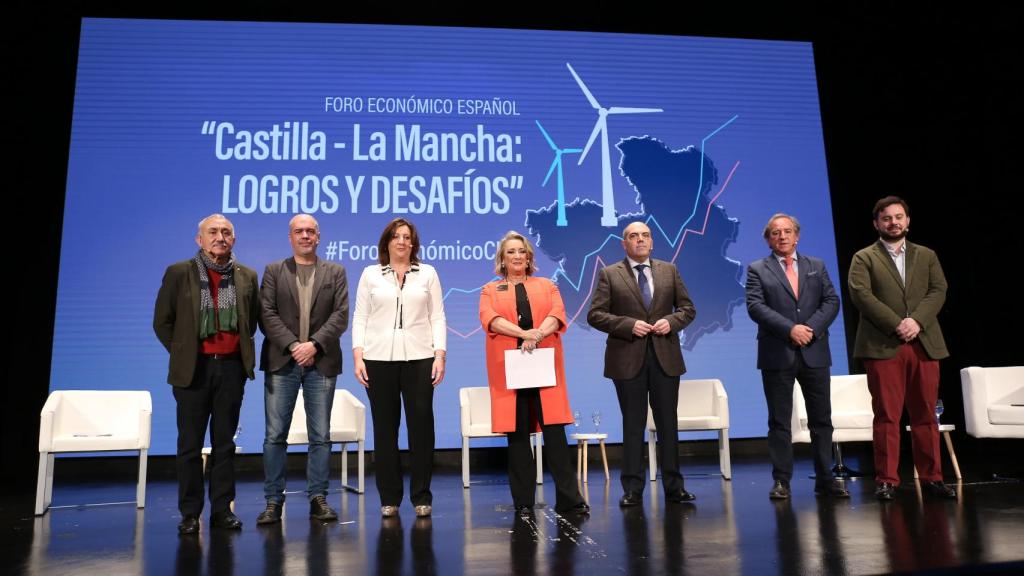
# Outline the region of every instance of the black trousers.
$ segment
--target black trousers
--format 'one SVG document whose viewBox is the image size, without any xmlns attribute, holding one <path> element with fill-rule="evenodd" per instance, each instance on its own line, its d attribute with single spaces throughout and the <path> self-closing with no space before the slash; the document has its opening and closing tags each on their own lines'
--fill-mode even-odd
<svg viewBox="0 0 1024 576">
<path fill-rule="evenodd" d="M 203 356 L 199 359 L 192 382 L 188 388 L 174 387 L 178 433 L 176 467 L 179 485 L 179 510 L 183 516 L 200 514 L 204 507 L 202 452 L 206 431 L 209 424 L 212 452 L 208 458 L 206 473 L 209 477 L 209 496 L 212 513 L 226 511 L 235 497 L 235 476 L 233 462 L 236 448 L 233 438 L 238 425 L 240 409 L 243 397 L 246 374 L 239 358 L 218 360 Z"/>
<path fill-rule="evenodd" d="M 536 465 L 530 446 L 530 436 L 535 421 L 540 423 L 543 436 L 545 462 L 555 482 L 556 494 L 555 511 L 566 511 L 583 502 L 571 462 L 571 454 L 566 440 L 563 424 L 545 425 L 538 388 L 516 390 L 516 430 L 506 434 L 508 442 L 508 473 L 514 506 L 531 506 L 535 505 L 536 485 Z"/>
<path fill-rule="evenodd" d="M 434 389 L 431 380 L 432 358 L 410 361 L 365 361 L 369 383 L 367 390 L 373 421 L 376 482 L 382 505 L 398 506 L 403 498 L 403 478 L 398 443 L 398 435 L 403 404 L 406 412 L 407 433 L 411 464 L 410 500 L 414 506 L 433 504 L 430 489 L 435 441 L 433 402 Z"/>
<path fill-rule="evenodd" d="M 621 481 L 624 491 L 642 493 L 646 484 L 644 465 L 644 438 L 649 404 L 657 432 L 657 448 L 663 487 L 666 493 L 675 492 L 684 489 L 683 476 L 679 473 L 677 408 L 679 385 L 679 378 L 665 374 L 652 347 L 648 345 L 644 365 L 634 378 L 623 380 L 614 380 L 623 422 L 623 465 L 621 473 Z"/>
<path fill-rule="evenodd" d="M 799 379 L 807 411 L 816 478 L 820 482 L 831 481 L 831 449 L 833 429 L 831 418 L 830 391 L 830 376 L 828 367 L 812 368 L 805 365 L 801 354 L 797 353 L 794 365 L 786 370 L 762 370 L 762 381 L 768 409 L 768 441 L 769 453 L 773 466 L 773 479 L 789 483 L 793 473 L 793 453 L 791 424 L 793 407 L 793 387 L 795 379 Z"/>
</svg>

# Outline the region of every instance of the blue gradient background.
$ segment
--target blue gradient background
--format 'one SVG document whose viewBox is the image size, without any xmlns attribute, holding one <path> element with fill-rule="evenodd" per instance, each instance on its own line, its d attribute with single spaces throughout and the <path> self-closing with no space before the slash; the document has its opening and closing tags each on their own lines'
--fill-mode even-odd
<svg viewBox="0 0 1024 576">
<path fill-rule="evenodd" d="M 222 178 L 247 174 L 344 175 L 433 175 L 523 176 L 523 187 L 511 193 L 508 214 L 410 214 L 425 244 L 480 244 L 513 229 L 526 232 L 527 211 L 552 206 L 558 183 L 541 185 L 554 156 L 534 123 L 539 120 L 562 148 L 583 147 L 597 118 L 564 65 L 569 61 L 604 106 L 660 107 L 663 113 L 612 116 L 609 123 L 616 207 L 620 213 L 640 211 L 636 191 L 618 169 L 623 154 L 614 145 L 627 138 L 649 136 L 675 151 L 700 146 L 719 172 L 690 228 L 700 230 L 709 198 L 715 197 L 712 223 L 736 222 L 735 242 L 724 242 L 725 231 L 686 239 L 677 262 L 692 293 L 715 289 L 732 267 L 740 295 L 747 263 L 768 253 L 760 232 L 769 215 L 779 211 L 794 213 L 804 223 L 800 250 L 824 258 L 834 283 L 838 274 L 812 49 L 810 43 L 564 32 L 348 25 L 85 19 L 82 30 L 70 151 L 50 389 L 149 389 L 154 395 L 152 454 L 175 453 L 174 403 L 166 377 L 167 354 L 151 332 L 152 308 L 165 266 L 193 255 L 195 225 L 204 215 L 222 211 Z M 690 378 L 721 378 L 729 392 L 733 438 L 766 435 L 766 412 L 755 360 L 755 328 L 742 304 L 731 310 L 697 299 L 698 319 L 720 315 L 726 322 L 702 332 L 684 352 Z M 450 327 L 448 376 L 435 393 L 437 446 L 459 447 L 458 387 L 487 385 L 475 290 L 491 278 L 491 261 L 426 260 L 437 267 L 448 295 L 445 302 Z M 303 120 L 347 149 L 328 148 L 326 161 L 218 161 L 211 136 L 201 134 L 202 122 L 212 120 L 254 131 Z M 442 132 L 469 132 L 482 123 L 490 133 L 520 136 L 521 163 L 395 162 L 393 134 L 399 122 Z M 622 440 L 613 385 L 602 377 L 603 334 L 573 324 L 566 333 L 567 373 L 572 407 L 586 414 L 582 428 L 591 431 L 590 413 L 600 409 L 611 442 Z M 324 112 L 325 96 L 514 99 L 519 117 Z M 227 214 L 236 226 L 238 260 L 262 273 L 265 264 L 290 255 L 286 225 L 292 214 Z M 331 241 L 373 245 L 394 213 L 371 214 L 366 190 L 354 215 L 342 184 L 338 213 L 316 214 L 322 229 L 321 257 Z M 564 158 L 566 199 L 601 202 L 600 151 L 597 144 L 580 167 L 574 155 Z M 263 438 L 262 376 L 246 386 L 239 443 L 246 452 L 260 452 Z M 362 162 L 352 160 L 352 124 L 388 133 L 388 161 Z M 583 254 L 599 249 L 596 238 L 619 232 L 572 215 L 560 239 Z M 578 289 L 559 279 L 567 304 L 587 302 L 594 259 L 589 260 Z M 832 327 L 833 373 L 847 373 L 842 315 Z M 366 402 L 366 395 L 350 373 L 349 354 L 339 384 Z M 538 250 L 539 275 L 555 276 L 560 264 Z M 361 269 L 372 262 L 343 259 L 354 292 Z M 675 250 L 663 236 L 655 235 L 655 257 L 670 258 Z M 671 206 L 673 199 L 650 196 L 645 204 Z M 601 254 L 622 256 L 615 237 Z M 347 332 L 341 347 L 351 349 Z"/>
</svg>

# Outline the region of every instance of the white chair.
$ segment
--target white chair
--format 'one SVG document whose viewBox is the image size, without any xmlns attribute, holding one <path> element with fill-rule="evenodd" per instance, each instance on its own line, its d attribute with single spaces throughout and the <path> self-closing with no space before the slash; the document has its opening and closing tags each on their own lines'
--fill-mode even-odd
<svg viewBox="0 0 1024 576">
<path fill-rule="evenodd" d="M 353 491 L 360 494 L 364 493 L 364 470 L 365 414 L 366 406 L 347 390 L 339 388 L 335 390 L 330 423 L 330 435 L 331 449 L 335 443 L 341 444 L 341 487 L 346 490 Z M 290 428 L 286 441 L 289 445 L 308 444 L 309 440 L 306 424 L 303 395 L 301 388 L 298 394 Z M 356 443 L 357 447 L 358 485 L 354 487 L 348 485 L 348 443 Z"/>
<path fill-rule="evenodd" d="M 705 379 L 701 380 L 680 380 L 677 408 L 677 431 L 707 431 L 714 430 L 718 432 L 720 467 L 723 478 L 731 480 L 731 462 L 729 448 L 729 419 L 728 396 L 721 381 L 717 379 Z M 657 479 L 656 431 L 651 410 L 648 406 L 647 422 L 649 463 L 650 463 L 650 479 L 653 483 Z"/>
<path fill-rule="evenodd" d="M 840 442 L 873 441 L 873 412 L 870 392 L 868 388 L 866 374 L 857 375 L 832 375 L 830 382 L 830 399 L 832 412 L 833 438 L 836 462 L 832 472 L 837 476 L 858 475 L 843 464 Z M 799 382 L 796 382 L 793 389 L 792 438 L 793 443 L 810 443 L 811 439 L 806 408 Z"/>
<path fill-rule="evenodd" d="M 991 368 L 969 367 L 961 370 L 962 389 L 967 433 L 977 438 L 1024 438 L 1024 366 Z"/>
<path fill-rule="evenodd" d="M 54 453 L 123 451 L 128 450 L 139 450 L 139 460 L 136 501 L 138 508 L 144 508 L 145 502 L 147 460 L 151 437 L 152 401 L 148 391 L 91 391 L 64 390 L 52 392 L 41 411 L 39 441 L 39 465 L 36 496 L 35 516 L 44 514 L 52 502 Z"/>
<path fill-rule="evenodd" d="M 460 389 L 460 405 L 462 448 L 462 476 L 464 488 L 470 488 L 469 439 L 474 438 L 506 437 L 504 433 L 493 433 L 491 429 L 491 414 L 490 395 L 488 387 L 469 387 Z M 539 434 L 532 434 L 531 438 L 534 448 L 537 473 L 537 484 L 541 484 L 543 480 L 542 461 L 542 446 Z"/>
</svg>

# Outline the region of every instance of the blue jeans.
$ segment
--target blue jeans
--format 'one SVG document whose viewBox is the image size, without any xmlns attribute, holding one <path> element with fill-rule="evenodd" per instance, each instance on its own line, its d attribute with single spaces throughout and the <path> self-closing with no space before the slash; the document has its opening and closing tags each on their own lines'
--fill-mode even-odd
<svg viewBox="0 0 1024 576">
<path fill-rule="evenodd" d="M 303 393 L 308 438 L 307 479 L 307 489 L 309 497 L 327 494 L 331 445 L 329 439 L 330 418 L 334 395 L 336 378 L 322 376 L 314 367 L 304 368 L 293 362 L 279 371 L 266 374 L 265 393 L 265 439 L 263 447 L 263 458 L 265 475 L 264 490 L 266 501 L 284 503 L 287 438 L 300 385 Z"/>
</svg>

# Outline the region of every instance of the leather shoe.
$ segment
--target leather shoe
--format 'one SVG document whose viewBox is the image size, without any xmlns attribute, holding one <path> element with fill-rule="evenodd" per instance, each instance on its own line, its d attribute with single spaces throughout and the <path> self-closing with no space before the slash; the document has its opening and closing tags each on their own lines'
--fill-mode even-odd
<svg viewBox="0 0 1024 576">
<path fill-rule="evenodd" d="M 674 492 L 666 493 L 665 498 L 666 502 L 679 503 L 690 502 L 696 499 L 695 495 L 683 489 Z"/>
<path fill-rule="evenodd" d="M 223 511 L 211 514 L 210 519 L 210 526 L 213 528 L 235 530 L 241 529 L 243 525 L 241 521 L 234 513 L 229 510 Z"/>
<path fill-rule="evenodd" d="M 769 499 L 778 500 L 788 499 L 791 494 L 788 483 L 777 479 L 769 493 Z"/>
<path fill-rule="evenodd" d="M 946 485 L 940 480 L 938 481 L 927 482 L 922 485 L 926 493 L 932 497 L 950 499 L 957 499 L 957 492 L 951 487 Z"/>
<path fill-rule="evenodd" d="M 337 513 L 327 504 L 326 497 L 320 494 L 313 497 L 310 501 L 310 517 L 316 520 L 323 521 L 333 521 L 338 519 Z"/>
<path fill-rule="evenodd" d="M 579 502 L 573 506 L 562 510 L 555 510 L 560 514 L 564 516 L 570 515 L 587 516 L 590 514 L 590 506 L 585 502 Z"/>
<path fill-rule="evenodd" d="M 627 491 L 621 498 L 619 502 L 619 507 L 630 507 L 640 505 L 642 502 L 642 495 L 640 492 L 632 491 Z"/>
<path fill-rule="evenodd" d="M 257 516 L 256 521 L 257 525 L 263 525 L 277 523 L 281 521 L 283 507 L 281 503 L 269 501 L 267 501 L 266 509 Z"/>
<path fill-rule="evenodd" d="M 841 481 L 837 479 L 831 480 L 833 481 L 816 484 L 815 490 L 815 494 L 819 496 L 825 496 L 842 499 L 851 497 L 849 493 Z"/>
<path fill-rule="evenodd" d="M 527 520 L 534 517 L 534 510 L 533 506 L 529 505 L 519 505 L 515 507 L 516 511 L 516 515 L 521 519 Z"/>
<path fill-rule="evenodd" d="M 196 534 L 199 530 L 200 524 L 198 515 L 188 515 L 183 517 L 178 526 L 178 530 L 179 534 L 184 535 Z"/>
<path fill-rule="evenodd" d="M 875 495 L 878 500 L 887 501 L 895 499 L 895 488 L 893 484 L 888 482 L 883 482 L 876 485 Z"/>
</svg>

